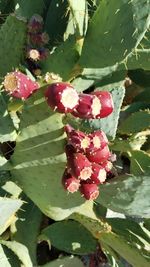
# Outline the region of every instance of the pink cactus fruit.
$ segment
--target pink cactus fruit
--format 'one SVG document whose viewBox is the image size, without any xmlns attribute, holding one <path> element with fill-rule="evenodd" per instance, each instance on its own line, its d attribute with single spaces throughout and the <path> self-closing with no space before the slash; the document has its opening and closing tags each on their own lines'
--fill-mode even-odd
<svg viewBox="0 0 150 267">
<path fill-rule="evenodd" d="M 34 14 L 30 19 L 28 23 L 28 31 L 32 33 L 37 33 L 42 31 L 43 25 L 43 18 L 38 14 Z"/>
<path fill-rule="evenodd" d="M 87 136 L 90 138 L 90 145 L 88 149 L 87 147 L 87 152 L 93 151 L 92 152 L 98 149 L 102 149 L 108 144 L 108 140 L 105 133 L 101 130 L 97 130 Z"/>
<path fill-rule="evenodd" d="M 69 125 L 66 125 L 64 128 L 66 132 L 68 139 L 68 144 L 70 144 L 75 148 L 76 152 L 83 152 L 89 147 L 90 143 L 90 138 L 84 133 L 82 131 L 76 130 Z"/>
<path fill-rule="evenodd" d="M 86 155 L 88 159 L 90 162 L 94 162 L 100 164 L 103 162 L 107 161 L 109 158 L 111 154 L 109 150 L 109 147 L 107 145 L 102 149 L 98 149 L 93 152 L 92 151 L 88 153 L 86 153 Z"/>
<path fill-rule="evenodd" d="M 77 191 L 78 191 L 78 190 L 80 186 L 80 181 L 81 180 L 77 179 L 69 173 L 68 174 L 67 168 L 64 172 L 62 179 L 62 183 L 64 187 L 68 192 L 73 193 Z"/>
<path fill-rule="evenodd" d="M 89 179 L 92 173 L 92 168 L 91 164 L 84 154 L 76 152 L 73 151 L 75 151 L 74 147 L 68 144 L 67 146 L 66 144 L 66 149 L 67 161 L 68 171 L 76 178 L 81 180 L 85 180 Z"/>
<path fill-rule="evenodd" d="M 108 160 L 103 162 L 102 161 L 101 165 L 106 171 L 107 172 L 109 173 L 112 169 L 113 165 L 111 161 Z"/>
<path fill-rule="evenodd" d="M 28 98 L 33 92 L 37 91 L 39 87 L 38 83 L 33 81 L 26 75 L 18 71 L 16 71 L 7 74 L 4 79 L 4 87 L 7 92 L 14 97 L 18 98 L 23 99 L 23 100 Z"/>
<path fill-rule="evenodd" d="M 47 100 L 48 105 L 54 110 L 58 111 L 56 112 L 65 113 L 72 112 L 73 110 L 78 104 L 79 99 L 78 94 L 74 88 L 68 83 L 58 82 L 59 83 L 54 83 L 49 86 L 48 87 L 45 93 L 45 96 Z"/>
<path fill-rule="evenodd" d="M 99 195 L 99 189 L 97 185 L 93 183 L 91 183 L 81 182 L 80 190 L 81 194 L 85 197 L 85 199 L 89 200 L 93 200 L 97 199 L 97 198 Z"/>
<path fill-rule="evenodd" d="M 106 91 L 94 91 L 96 92 L 92 92 L 92 95 L 98 96 L 96 97 L 100 100 L 101 106 L 101 110 L 99 114 L 95 116 L 97 117 L 95 118 L 103 118 L 109 115 L 113 112 L 114 106 L 112 96 L 110 92 Z"/>
<path fill-rule="evenodd" d="M 79 104 L 76 109 L 72 113 L 73 116 L 85 119 L 91 119 L 96 118 L 96 117 L 99 113 L 100 115 L 101 105 L 99 98 L 97 96 L 89 95 L 91 94 L 87 94 L 81 93 L 83 94 L 79 94 Z"/>
<path fill-rule="evenodd" d="M 92 163 L 92 169 L 93 173 L 92 173 L 90 178 L 91 182 L 96 184 L 98 185 L 104 183 L 106 179 L 106 170 L 100 165 L 96 163 Z"/>
</svg>

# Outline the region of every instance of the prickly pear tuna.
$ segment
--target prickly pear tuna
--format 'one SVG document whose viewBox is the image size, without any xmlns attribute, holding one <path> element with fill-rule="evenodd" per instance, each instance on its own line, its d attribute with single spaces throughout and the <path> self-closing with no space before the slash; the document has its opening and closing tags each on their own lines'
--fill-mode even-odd
<svg viewBox="0 0 150 267">
<path fill-rule="evenodd" d="M 72 113 L 73 116 L 85 119 L 91 119 L 96 118 L 96 117 L 99 113 L 100 115 L 101 105 L 99 98 L 97 96 L 89 95 L 91 94 L 87 94 L 81 93 L 83 94 L 79 94 L 79 104 L 76 108 Z"/>
<path fill-rule="evenodd" d="M 69 171 L 65 170 L 62 178 L 62 183 L 64 187 L 68 192 L 73 193 L 77 191 L 78 191 L 78 190 L 80 186 L 80 181 L 81 180 L 77 179 L 69 173 L 67 172 Z"/>
<path fill-rule="evenodd" d="M 71 112 L 77 107 L 79 99 L 78 94 L 74 88 L 69 83 L 57 82 L 59 83 L 54 83 L 50 85 L 47 89 L 45 93 L 45 96 L 47 100 L 48 105 L 54 110 L 58 111 L 56 112 L 64 113 Z"/>
<path fill-rule="evenodd" d="M 69 125 L 66 125 L 64 128 L 66 132 L 68 139 L 68 144 L 71 144 L 76 150 L 76 152 L 83 152 L 89 147 L 90 143 L 90 138 L 84 133 L 82 131 L 76 130 Z"/>
<path fill-rule="evenodd" d="M 93 152 L 92 151 L 88 153 L 86 153 L 86 155 L 88 159 L 90 162 L 94 162 L 100 164 L 108 160 L 111 155 L 110 150 L 109 152 L 109 148 L 107 145 L 102 149 L 98 149 Z"/>
<path fill-rule="evenodd" d="M 106 117 L 112 113 L 114 108 L 114 106 L 112 96 L 110 92 L 106 91 L 96 91 L 91 93 L 93 94 L 91 95 L 97 96 L 101 104 L 101 108 L 100 113 L 96 115 L 96 118 L 102 118 Z"/>
<path fill-rule="evenodd" d="M 81 194 L 86 198 L 84 199 L 90 200 L 94 200 L 98 197 L 99 193 L 99 189 L 97 185 L 93 183 L 90 183 L 82 182 L 80 188 L 80 190 Z"/>
<path fill-rule="evenodd" d="M 67 161 L 68 171 L 76 178 L 81 180 L 85 180 L 89 179 L 92 173 L 92 167 L 90 162 L 84 154 L 75 152 L 75 150 L 70 144 L 66 145 L 66 149 Z"/>
<path fill-rule="evenodd" d="M 23 100 L 28 98 L 31 94 L 37 90 L 38 90 L 39 86 L 37 82 L 32 81 L 29 77 L 21 72 L 17 71 L 9 73 L 5 76 L 5 77 L 3 82 L 4 88 L 8 93 L 14 97 L 18 98 L 23 99 Z"/>
</svg>

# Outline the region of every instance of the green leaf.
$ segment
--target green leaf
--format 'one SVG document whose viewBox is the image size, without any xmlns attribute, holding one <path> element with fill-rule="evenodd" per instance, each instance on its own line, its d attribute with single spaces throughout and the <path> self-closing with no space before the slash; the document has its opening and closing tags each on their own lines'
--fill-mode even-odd
<svg viewBox="0 0 150 267">
<path fill-rule="evenodd" d="M 88 128 L 89 127 L 93 129 L 93 130 L 102 129 L 106 134 L 109 138 L 114 139 L 116 134 L 120 110 L 122 103 L 124 97 L 125 91 L 124 87 L 120 86 L 121 87 L 115 87 L 109 91 L 111 92 L 114 104 L 114 110 L 112 113 L 112 114 L 105 118 L 101 119 L 96 119 L 85 121 L 84 126 Z M 101 90 L 101 88 L 96 88 L 96 90 Z"/>
<path fill-rule="evenodd" d="M 150 112 L 148 111 L 141 111 L 134 113 L 121 123 L 118 129 L 119 132 L 123 134 L 127 134 L 138 133 L 138 132 L 146 130 L 148 128 L 150 128 Z"/>
<path fill-rule="evenodd" d="M 77 222 L 68 220 L 69 221 L 58 222 L 51 225 L 43 230 L 42 233 L 46 238 L 46 240 L 48 239 L 52 245 L 58 249 L 66 252 L 69 253 L 81 255 L 88 254 L 94 252 L 96 249 L 97 242 L 87 230 L 87 229 Z"/>
<path fill-rule="evenodd" d="M 150 155 L 147 153 L 141 150 L 142 151 L 131 151 L 129 155 L 130 155 L 130 159 L 131 163 L 130 168 L 131 174 L 132 172 L 135 176 L 142 175 L 149 175 L 150 173 Z"/>
<path fill-rule="evenodd" d="M 33 95 L 26 103 L 25 109 L 22 114 L 20 129 L 21 132 L 16 141 L 17 143 L 14 154 L 12 155 L 11 160 L 12 167 L 14 168 L 11 172 L 13 181 L 19 185 L 30 199 L 41 209 L 43 213 L 55 220 L 61 220 L 69 216 L 73 212 L 82 208 L 84 208 L 91 203 L 85 201 L 78 192 L 74 194 L 68 194 L 68 192 L 64 190 L 61 180 L 66 164 L 66 157 L 64 151 L 64 147 L 66 143 L 66 139 L 64 133 L 64 126 L 62 122 L 63 115 L 62 114 L 51 111 L 43 97 L 43 92 L 41 89 L 38 93 Z"/>
<path fill-rule="evenodd" d="M 39 233 L 40 229 L 40 226 L 43 216 L 40 210 L 36 207 L 34 203 L 26 197 L 22 195 L 22 199 L 26 202 L 23 205 L 21 210 L 17 213 L 17 217 L 18 219 L 15 225 L 16 232 L 12 235 L 12 240 L 16 241 L 24 245 L 28 248 L 29 254 L 32 261 L 33 265 L 37 265 L 37 259 L 36 261 L 37 255 L 37 237 Z M 27 233 L 28 230 L 28 235 Z"/>
<path fill-rule="evenodd" d="M 0 64 L 0 75 L 1 77 L 7 74 L 7 72 L 14 70 L 14 68 L 18 67 L 22 60 L 24 51 L 24 47 L 26 39 L 26 25 L 23 19 L 19 18 L 17 18 L 13 15 L 9 15 L 6 20 L 5 22 L 0 29 L 0 62 L 3 62 L 3 64 Z"/>
<path fill-rule="evenodd" d="M 67 267 L 84 267 L 84 265 L 80 259 L 76 257 L 72 256 L 68 257 L 63 257 L 56 260 L 52 261 L 51 262 L 41 266 L 42 267 L 58 267 L 62 266 Z"/>
<path fill-rule="evenodd" d="M 112 183 L 107 183 L 103 185 L 101 185 L 101 193 L 97 200 L 99 203 L 114 211 L 126 214 L 127 215 L 134 215 L 147 218 L 148 216 L 149 218 L 150 208 L 149 204 L 150 200 L 150 197 L 148 192 L 150 184 L 150 180 L 149 180 L 148 176 L 138 176 L 127 175 L 123 176 L 119 176 L 115 179 L 113 179 Z"/>
<path fill-rule="evenodd" d="M 23 245 L 22 244 L 15 241 L 8 241 L 0 240 L 0 244 L 1 244 L 7 247 L 11 250 L 17 255 L 19 259 L 22 263 L 24 267 L 33 267 L 32 263 L 29 256 L 28 249 Z"/>
<path fill-rule="evenodd" d="M 106 0 L 102 0 L 100 4 L 91 20 L 87 33 L 84 44 L 80 61 L 81 66 L 85 67 L 96 68 L 103 68 L 108 66 L 112 66 L 126 58 L 132 51 L 140 42 L 144 36 L 145 33 L 148 28 L 150 23 L 148 18 L 150 10 L 150 3 L 144 0 L 139 1 L 137 0 L 130 1 L 126 0 L 111 0 L 113 1 Z"/>
<path fill-rule="evenodd" d="M 2 234 L 10 225 L 12 223 L 13 217 L 16 211 L 20 208 L 23 203 L 21 200 L 17 199 L 13 199 L 0 197 L 0 219 L 1 217 L 0 224 L 0 234 Z"/>
<path fill-rule="evenodd" d="M 2 94 L 0 93 L 0 125 L 0 142 L 14 141 L 16 139 L 17 133 L 16 135 L 16 130 L 7 109 L 7 104 Z M 1 158 L 1 162 L 0 165 L 4 164 L 4 162 L 5 160 Z"/>
</svg>

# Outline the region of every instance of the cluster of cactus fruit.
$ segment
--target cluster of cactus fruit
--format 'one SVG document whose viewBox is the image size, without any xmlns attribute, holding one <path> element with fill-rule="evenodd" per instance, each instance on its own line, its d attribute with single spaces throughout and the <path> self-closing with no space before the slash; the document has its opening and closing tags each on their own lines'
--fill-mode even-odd
<svg viewBox="0 0 150 267">
<path fill-rule="evenodd" d="M 98 197 L 99 193 L 99 185 L 105 182 L 107 173 L 111 171 L 112 165 L 110 160 L 111 156 L 108 145 L 108 140 L 104 132 L 100 130 L 94 132 L 90 134 L 85 134 L 84 132 L 76 130 L 69 125 L 65 125 L 65 131 L 67 135 L 67 139 L 68 141 L 65 150 L 67 158 L 67 166 L 65 170 L 62 178 L 62 182 L 65 189 L 69 192 L 73 193 L 79 190 L 84 197 L 89 200 L 94 200 Z M 100 91 L 94 92 L 90 94 L 83 94 L 85 93 L 78 94 L 74 88 L 70 84 L 60 82 L 62 83 L 54 83 L 47 88 L 45 95 L 48 105 L 54 110 L 61 113 L 70 113 L 74 116 L 80 118 L 86 119 L 103 118 L 107 116 L 112 113 L 113 109 L 113 102 L 112 97 L 110 93 L 106 91 Z"/>
<path fill-rule="evenodd" d="M 103 131 L 99 130 L 89 134 L 85 134 L 83 131 L 76 130 L 69 125 L 66 125 L 64 129 L 67 136 L 67 144 L 65 148 L 67 159 L 67 166 L 64 172 L 62 180 L 65 189 L 69 192 L 73 193 L 79 190 L 84 197 L 89 200 L 95 200 L 99 194 L 99 185 L 105 182 L 107 174 L 112 169 L 111 156 L 108 145 L 108 139 Z M 45 95 L 47 102 L 51 109 L 60 113 L 70 113 L 74 116 L 80 118 L 87 119 L 104 118 L 113 112 L 113 102 L 111 94 L 106 91 L 97 91 L 90 94 L 78 93 L 71 84 L 63 82 L 57 82 L 51 84 L 46 88 Z M 14 71 L 6 75 L 4 81 L 4 88 L 11 96 L 25 100 L 26 99 L 39 89 L 39 84 L 33 81 L 26 75 L 18 71 Z"/>
<path fill-rule="evenodd" d="M 71 113 L 73 116 L 84 119 L 94 119 L 103 118 L 107 116 L 112 113 L 113 109 L 113 102 L 111 94 L 107 91 L 97 91 L 90 94 L 86 94 L 82 93 L 78 94 L 76 90 L 68 83 L 58 82 L 60 83 L 54 83 L 48 87 L 45 93 L 45 97 L 47 98 L 47 102 L 50 107 L 54 110 L 61 113 Z"/>
<path fill-rule="evenodd" d="M 27 58 L 35 63 L 42 60 L 46 59 L 49 54 L 49 49 L 44 46 L 47 45 L 49 41 L 49 37 L 47 33 L 45 32 L 43 32 L 43 26 L 44 24 L 43 19 L 40 15 L 36 14 L 32 16 L 28 23 L 27 45 L 27 50 L 26 54 Z M 39 70 L 38 67 L 37 69 Z"/>
<path fill-rule="evenodd" d="M 83 131 L 76 130 L 69 125 L 65 125 L 65 131 L 67 135 L 67 144 L 65 148 L 67 159 L 67 166 L 62 178 L 62 182 L 65 189 L 69 192 L 73 193 L 79 190 L 84 197 L 89 200 L 94 200 L 98 197 L 99 193 L 99 185 L 105 182 L 106 178 L 108 172 L 110 172 L 112 168 L 112 164 L 110 160 L 111 156 L 108 146 L 108 140 L 104 132 L 100 130 L 94 132 L 86 135 Z"/>
</svg>

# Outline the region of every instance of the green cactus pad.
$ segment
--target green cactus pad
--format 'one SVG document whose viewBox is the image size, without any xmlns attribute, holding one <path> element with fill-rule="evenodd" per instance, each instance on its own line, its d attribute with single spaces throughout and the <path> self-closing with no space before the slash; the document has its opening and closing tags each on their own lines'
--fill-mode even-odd
<svg viewBox="0 0 150 267">
<path fill-rule="evenodd" d="M 60 75 L 63 79 L 64 81 L 69 79 L 71 75 L 71 73 L 79 57 L 76 46 L 76 40 L 74 36 L 70 36 L 63 44 L 58 47 L 54 53 L 49 55 L 49 57 L 41 64 L 44 72 L 53 72 Z"/>
<path fill-rule="evenodd" d="M 133 226 L 129 225 L 127 229 L 123 229 L 128 226 L 128 221 L 126 220 L 122 223 L 116 227 L 118 221 L 114 222 L 110 219 L 104 221 L 100 219 L 92 219 L 84 215 L 76 214 L 75 213 L 74 218 L 90 231 L 93 235 L 99 241 L 101 246 L 105 248 L 105 246 L 113 249 L 113 251 L 118 253 L 129 262 L 132 266 L 139 267 L 143 266 L 144 267 L 149 267 L 148 246 L 149 248 L 148 241 L 149 241 L 148 234 L 145 234 L 142 227 L 135 223 Z M 113 219 L 117 221 L 117 218 Z"/>
<path fill-rule="evenodd" d="M 16 139 L 17 133 L 16 135 L 16 130 L 14 126 L 13 122 L 8 112 L 7 108 L 7 104 L 5 100 L 4 96 L 1 92 L 0 95 L 0 141 L 1 143 L 9 141 L 14 141 Z"/>
<path fill-rule="evenodd" d="M 6 20 L 4 24 L 2 26 L 0 30 L 0 62 L 3 62 L 3 64 L 0 64 L 0 75 L 1 77 L 7 74 L 7 72 L 14 70 L 20 64 L 23 57 L 25 41 L 26 37 L 26 25 L 23 19 L 19 18 L 17 18 L 13 15 L 9 15 Z"/>
<path fill-rule="evenodd" d="M 97 200 L 100 204 L 105 206 L 110 209 L 117 212 L 123 213 L 130 216 L 136 216 L 145 217 L 145 218 L 149 217 L 150 208 L 149 204 L 150 198 L 148 191 L 149 191 L 150 181 L 147 175 L 143 173 L 143 176 L 136 176 L 130 175 L 120 176 L 114 179 L 113 182 L 104 184 L 105 185 L 101 185 L 101 193 Z"/>
<path fill-rule="evenodd" d="M 15 14 L 19 16 L 25 17 L 26 18 L 30 18 L 32 15 L 37 14 L 42 15 L 43 12 L 45 8 L 45 5 L 43 0 L 34 0 L 36 1 L 32 0 L 33 1 L 29 0 L 15 0 L 16 7 Z"/>
<path fill-rule="evenodd" d="M 113 65 L 125 59 L 140 42 L 144 36 L 144 35 L 150 24 L 149 20 L 150 2 L 143 0 L 140 1 L 136 0 L 131 1 L 127 0 L 104 0 L 106 1 L 101 1 L 90 23 L 87 34 L 84 44 L 81 57 L 79 62 L 81 66 L 86 67 L 98 68 L 102 68 Z"/>
<path fill-rule="evenodd" d="M 66 158 L 64 152 L 64 148 L 66 141 L 64 133 L 62 119 L 63 115 L 51 111 L 43 97 L 43 93 L 39 92 L 31 97 L 31 101 L 27 102 L 27 103 L 22 116 L 20 129 L 21 133 L 18 137 L 15 152 L 11 159 L 11 163 L 14 168 L 12 171 L 13 180 L 20 186 L 27 195 L 42 211 L 44 213 L 55 220 L 60 220 L 65 218 L 75 211 L 85 207 L 86 203 L 79 193 L 69 194 L 64 189 L 62 185 L 61 178 L 66 165 Z"/>
<path fill-rule="evenodd" d="M 13 216 L 18 209 L 20 208 L 23 203 L 20 199 L 13 199 L 4 197 L 0 197 L 0 215 L 1 219 L 0 224 L 0 234 L 1 234 L 9 227 L 13 220 Z"/>
<path fill-rule="evenodd" d="M 85 0 L 75 0 L 77 1 L 72 0 L 68 0 L 70 11 L 70 15 L 67 28 L 65 35 L 65 36 L 70 34 L 69 33 L 73 34 L 76 33 L 77 38 L 80 38 L 84 36 L 86 32 L 88 24 L 88 5 Z M 71 30 L 72 28 L 72 32 Z"/>
<path fill-rule="evenodd" d="M 96 249 L 97 242 L 96 241 L 92 236 L 90 232 L 80 224 L 77 222 L 71 220 L 67 220 L 69 221 L 58 222 L 51 225 L 46 228 L 42 231 L 42 234 L 43 238 L 46 237 L 53 246 L 62 251 L 69 253 L 80 255 L 88 254 L 94 252 Z"/>
<path fill-rule="evenodd" d="M 149 110 L 147 111 L 139 111 L 132 114 L 125 120 L 120 124 L 118 131 L 123 134 L 128 134 L 137 133 L 141 131 L 143 131 L 149 128 L 150 128 L 150 112 Z"/>
</svg>

